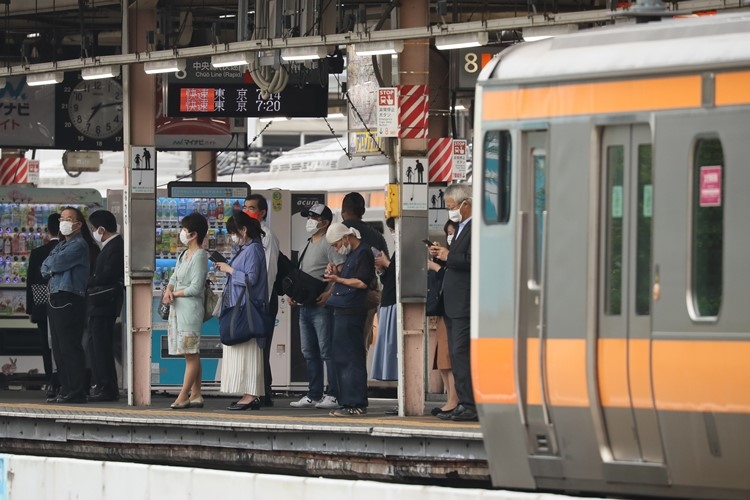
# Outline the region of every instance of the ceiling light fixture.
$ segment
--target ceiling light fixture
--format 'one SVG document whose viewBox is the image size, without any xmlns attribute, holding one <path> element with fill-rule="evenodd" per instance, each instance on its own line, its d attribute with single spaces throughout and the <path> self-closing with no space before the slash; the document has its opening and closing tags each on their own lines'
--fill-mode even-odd
<svg viewBox="0 0 750 500">
<path fill-rule="evenodd" d="M 243 52 L 244 53 L 238 53 L 218 54 L 211 57 L 211 66 L 215 68 L 220 68 L 245 65 L 248 65 L 251 59 L 251 55 Z"/>
<path fill-rule="evenodd" d="M 105 66 L 96 66 L 84 68 L 81 71 L 81 75 L 83 80 L 89 80 L 109 78 L 113 78 L 119 76 L 121 71 L 120 66 L 113 66 L 107 65 Z"/>
<path fill-rule="evenodd" d="M 185 71 L 186 63 L 185 59 L 173 59 L 171 60 L 166 60 L 146 62 L 144 65 L 144 69 L 145 73 L 150 74 L 168 73 L 172 72 Z"/>
<path fill-rule="evenodd" d="M 295 61 L 316 60 L 324 58 L 328 55 L 326 47 L 320 46 L 314 47 L 300 47 L 281 49 L 281 59 L 285 61 Z"/>
<path fill-rule="evenodd" d="M 43 73 L 31 74 L 27 75 L 27 85 L 32 86 L 37 86 L 55 84 L 61 83 L 63 80 L 63 74 L 60 72 L 49 72 Z"/>
<path fill-rule="evenodd" d="M 448 50 L 475 47 L 483 46 L 487 44 L 489 40 L 488 32 L 480 32 L 478 33 L 473 33 L 452 35 L 436 36 L 435 41 L 435 45 L 438 50 Z"/>
<path fill-rule="evenodd" d="M 403 51 L 404 45 L 402 40 L 397 40 L 395 41 L 371 42 L 354 44 L 354 48 L 355 54 L 359 56 L 386 55 L 394 55 Z"/>
</svg>

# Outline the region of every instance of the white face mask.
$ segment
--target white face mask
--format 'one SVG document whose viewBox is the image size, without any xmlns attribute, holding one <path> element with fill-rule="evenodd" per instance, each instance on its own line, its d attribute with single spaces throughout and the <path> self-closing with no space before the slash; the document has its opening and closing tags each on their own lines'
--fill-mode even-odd
<svg viewBox="0 0 750 500">
<path fill-rule="evenodd" d="M 102 243 L 103 234 L 99 231 L 99 228 L 96 229 L 96 230 L 92 232 L 92 236 L 94 240 L 98 243 Z"/>
<path fill-rule="evenodd" d="M 460 211 L 460 207 L 464 204 L 463 200 L 454 210 L 449 210 L 448 212 L 448 216 L 450 220 L 454 222 L 459 223 L 462 221 L 462 217 Z"/>
<path fill-rule="evenodd" d="M 318 223 L 319 222 L 314 219 L 308 219 L 306 223 L 306 229 L 307 233 L 312 234 L 314 234 L 318 229 Z"/>
<path fill-rule="evenodd" d="M 447 240 L 447 244 L 450 246 L 454 238 L 454 234 L 448 234 L 446 238 Z"/>
<path fill-rule="evenodd" d="M 186 229 L 182 229 L 179 236 L 181 241 L 183 245 L 187 245 L 193 238 L 191 238 L 187 235 L 189 234 L 187 230 Z"/>
<path fill-rule="evenodd" d="M 61 221 L 60 224 L 60 233 L 64 235 L 65 236 L 67 236 L 73 233 L 73 224 L 75 224 L 71 221 Z"/>
<path fill-rule="evenodd" d="M 234 245 L 236 245 L 240 243 L 240 239 L 238 235 L 236 234 L 231 234 L 230 237 L 231 240 Z"/>
<path fill-rule="evenodd" d="M 345 256 L 347 256 L 351 251 L 351 246 L 345 245 L 345 244 L 340 247 L 339 247 L 337 251 L 340 255 Z"/>
</svg>

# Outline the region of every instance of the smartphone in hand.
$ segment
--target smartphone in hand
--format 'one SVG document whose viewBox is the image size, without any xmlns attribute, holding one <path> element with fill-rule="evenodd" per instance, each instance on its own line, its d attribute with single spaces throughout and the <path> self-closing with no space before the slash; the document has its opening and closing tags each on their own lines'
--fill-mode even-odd
<svg viewBox="0 0 750 500">
<path fill-rule="evenodd" d="M 210 260 L 215 263 L 225 263 L 228 261 L 227 260 L 222 254 L 217 251 L 213 251 L 209 256 L 209 260 Z"/>
<path fill-rule="evenodd" d="M 376 258 L 380 256 L 381 255 L 381 251 L 374 247 L 371 247 L 371 251 L 372 251 L 374 257 Z"/>
<path fill-rule="evenodd" d="M 425 245 L 429 247 L 433 246 L 433 242 L 427 239 L 422 239 L 423 243 L 425 243 Z"/>
</svg>

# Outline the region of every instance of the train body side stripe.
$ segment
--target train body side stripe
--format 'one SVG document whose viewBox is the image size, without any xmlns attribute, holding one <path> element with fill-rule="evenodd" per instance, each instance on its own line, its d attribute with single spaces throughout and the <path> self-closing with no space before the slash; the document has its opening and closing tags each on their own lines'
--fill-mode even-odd
<svg viewBox="0 0 750 500">
<path fill-rule="evenodd" d="M 723 73 L 717 73 L 715 79 L 715 102 L 716 106 L 726 106 L 733 105 L 750 104 L 750 71 L 745 72 Z"/>
<path fill-rule="evenodd" d="M 697 75 L 608 82 L 587 83 L 500 90 L 487 89 L 483 93 L 483 120 L 502 120 L 536 119 L 569 116 L 663 110 L 701 107 L 701 77 Z"/>
<path fill-rule="evenodd" d="M 607 407 L 629 407 L 630 396 L 635 408 L 650 408 L 654 399 L 658 410 L 679 411 L 737 413 L 750 413 L 750 342 L 744 341 L 678 340 L 616 339 L 599 339 L 598 344 L 598 379 L 601 403 Z M 476 402 L 486 404 L 516 404 L 516 398 L 513 360 L 513 340 L 505 338 L 472 339 L 472 370 Z M 590 405 L 586 382 L 586 341 L 582 339 L 549 339 L 547 345 L 548 396 L 552 406 L 581 407 Z M 538 354 L 538 340 L 530 339 L 527 344 L 527 404 L 541 405 Z M 630 395 L 629 397 L 626 364 L 630 364 Z M 653 398 L 649 374 L 649 362 L 653 373 Z M 629 342 L 630 352 L 625 351 Z"/>
</svg>

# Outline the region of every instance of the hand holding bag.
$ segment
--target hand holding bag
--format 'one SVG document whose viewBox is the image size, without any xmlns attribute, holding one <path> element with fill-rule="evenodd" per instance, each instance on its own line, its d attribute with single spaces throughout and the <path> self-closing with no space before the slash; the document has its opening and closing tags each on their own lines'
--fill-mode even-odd
<svg viewBox="0 0 750 500">
<path fill-rule="evenodd" d="M 158 313 L 161 319 L 167 321 L 169 317 L 170 309 L 170 305 L 165 304 L 163 301 L 163 295 L 158 308 Z"/>
<path fill-rule="evenodd" d="M 272 320 L 265 302 L 252 299 L 250 295 L 251 286 L 248 278 L 245 275 L 245 289 L 241 292 L 236 304 L 231 307 L 224 307 L 219 317 L 220 340 L 224 345 L 231 346 L 243 343 L 255 338 L 265 338 L 272 327 Z M 229 283 L 224 293 L 231 293 Z M 248 300 L 243 300 L 246 295 Z"/>
<path fill-rule="evenodd" d="M 203 298 L 204 312 L 203 321 L 206 322 L 214 316 L 214 312 L 216 307 L 219 302 L 218 297 L 214 292 L 211 286 L 211 281 L 206 280 L 204 287 L 204 300 Z"/>
</svg>

